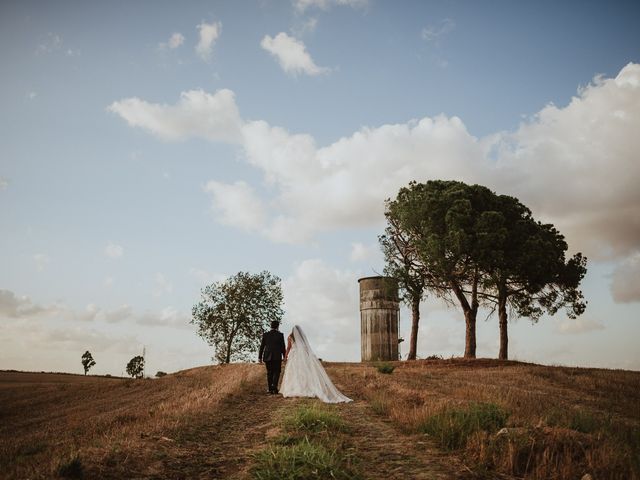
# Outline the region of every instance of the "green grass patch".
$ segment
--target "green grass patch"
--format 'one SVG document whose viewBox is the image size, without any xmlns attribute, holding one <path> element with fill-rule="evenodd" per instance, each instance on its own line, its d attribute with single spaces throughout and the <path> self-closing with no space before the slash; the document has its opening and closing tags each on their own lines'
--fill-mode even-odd
<svg viewBox="0 0 640 480">
<path fill-rule="evenodd" d="M 352 458 L 342 454 L 335 450 L 330 450 L 321 444 L 310 441 L 306 437 L 293 445 L 283 446 L 272 446 L 256 455 L 256 463 L 252 470 L 252 477 L 257 480 L 293 480 L 316 479 L 356 480 L 360 478 L 352 464 Z"/>
<path fill-rule="evenodd" d="M 376 367 L 378 371 L 379 372 L 383 374 L 390 374 L 395 370 L 395 366 L 394 366 L 389 363 L 381 363 L 376 366 Z"/>
<path fill-rule="evenodd" d="M 592 433 L 605 428 L 605 423 L 593 414 L 584 410 L 578 409 L 566 409 L 554 408 L 549 411 L 546 420 L 547 425 L 555 427 L 563 427 L 583 433 Z"/>
<path fill-rule="evenodd" d="M 472 434 L 479 431 L 494 432 L 505 426 L 509 414 L 503 409 L 497 405 L 489 403 L 473 403 L 465 407 L 446 408 L 440 412 L 427 418 L 418 428 L 418 430 L 431 436 L 444 448 L 451 450 L 456 450 L 464 447 Z"/>
<path fill-rule="evenodd" d="M 327 408 L 314 405 L 301 405 L 291 414 L 283 419 L 285 428 L 291 431 L 305 433 L 338 432 L 347 430 L 346 425 L 339 415 Z"/>
</svg>

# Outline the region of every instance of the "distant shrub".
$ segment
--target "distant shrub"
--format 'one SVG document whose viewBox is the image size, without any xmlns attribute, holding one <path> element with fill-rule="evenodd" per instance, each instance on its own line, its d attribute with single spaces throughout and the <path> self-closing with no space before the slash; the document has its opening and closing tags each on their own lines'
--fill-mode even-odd
<svg viewBox="0 0 640 480">
<path fill-rule="evenodd" d="M 433 355 L 429 355 L 431 356 L 426 357 L 426 360 L 443 360 L 443 357 L 439 355 L 435 354 Z"/>
<path fill-rule="evenodd" d="M 419 430 L 431 436 L 444 448 L 451 450 L 459 449 L 465 446 L 468 438 L 475 432 L 482 431 L 493 433 L 505 426 L 509 414 L 497 405 L 489 403 L 474 403 L 465 407 L 453 408 L 446 408 L 439 413 L 429 417 L 419 426 Z"/>
<path fill-rule="evenodd" d="M 158 371 L 155 376 L 158 378 L 163 377 L 167 375 L 167 373 L 162 371 Z"/>
<path fill-rule="evenodd" d="M 112 375 L 110 374 L 105 374 L 105 377 L 112 377 Z"/>
<path fill-rule="evenodd" d="M 383 374 L 391 374 L 394 370 L 396 368 L 392 365 L 388 363 L 384 363 L 377 365 L 377 371 Z"/>
<path fill-rule="evenodd" d="M 75 479 L 79 479 L 83 477 L 83 466 L 80 459 L 79 454 L 74 454 L 70 458 L 60 461 L 58 465 L 57 472 L 58 476 L 65 478 Z"/>
</svg>

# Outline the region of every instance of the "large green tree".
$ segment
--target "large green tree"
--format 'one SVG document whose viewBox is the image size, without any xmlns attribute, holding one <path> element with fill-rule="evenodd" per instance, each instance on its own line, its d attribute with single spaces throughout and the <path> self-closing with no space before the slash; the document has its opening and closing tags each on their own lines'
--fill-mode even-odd
<svg viewBox="0 0 640 480">
<path fill-rule="evenodd" d="M 401 188 L 396 198 L 387 202 L 386 214 L 406 236 L 413 245 L 423 273 L 429 279 L 425 285 L 427 289 L 451 303 L 458 303 L 463 311 L 466 328 L 464 357 L 474 358 L 476 354 L 476 319 L 480 302 L 479 289 L 484 282 L 485 273 L 482 267 L 487 251 L 486 247 L 495 233 L 488 228 L 487 213 L 493 194 L 488 188 L 477 185 L 470 186 L 461 182 L 436 180 L 423 183 L 411 182 L 407 187 Z"/>
<path fill-rule="evenodd" d="M 482 298 L 493 303 L 498 312 L 500 339 L 499 359 L 508 359 L 508 306 L 514 315 L 528 317 L 535 322 L 545 313 L 552 315 L 564 307 L 569 317 L 574 318 L 585 311 L 586 302 L 579 288 L 580 283 L 586 273 L 586 259 L 580 252 L 566 260 L 567 243 L 555 226 L 535 221 L 529 209 L 512 196 L 495 195 L 493 213 L 487 216 L 489 227 L 496 233 L 492 237 L 492 244 L 486 246 L 492 250 L 484 259 L 483 268 L 487 273 L 481 294 Z"/>
<path fill-rule="evenodd" d="M 205 287 L 202 291 L 202 300 L 193 306 L 191 323 L 197 325 L 199 335 L 215 349 L 214 359 L 220 363 L 229 363 L 233 361 L 247 361 L 259 347 L 262 335 L 272 321 L 281 321 L 284 312 L 282 308 L 283 298 L 280 279 L 266 271 L 257 274 L 240 272 L 224 281 L 214 283 Z"/>
<path fill-rule="evenodd" d="M 480 185 L 468 185 L 461 182 L 436 180 L 422 184 L 413 182 L 400 190 L 396 199 L 387 203 L 386 213 L 388 224 L 385 240 L 394 232 L 394 237 L 403 239 L 402 250 L 410 254 L 410 269 L 402 268 L 401 256 L 394 259 L 385 253 L 389 273 L 410 279 L 406 272 L 422 275 L 425 289 L 433 292 L 451 303 L 459 303 L 464 313 L 466 328 L 464 357 L 476 357 L 476 316 L 481 303 L 498 310 L 500 330 L 500 347 L 499 358 L 508 358 L 508 308 L 518 316 L 525 316 L 537 321 L 543 313 L 554 314 L 563 306 L 571 318 L 584 312 L 586 303 L 578 287 L 586 272 L 586 259 L 579 253 L 566 260 L 567 245 L 562 235 L 551 225 L 534 221 L 530 211 L 514 197 L 499 195 Z"/>
</svg>

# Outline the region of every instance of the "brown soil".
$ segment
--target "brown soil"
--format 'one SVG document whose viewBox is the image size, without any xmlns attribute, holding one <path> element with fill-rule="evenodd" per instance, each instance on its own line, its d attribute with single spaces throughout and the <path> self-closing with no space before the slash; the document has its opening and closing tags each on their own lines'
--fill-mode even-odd
<svg viewBox="0 0 640 480">
<path fill-rule="evenodd" d="M 281 432 L 281 419 L 303 401 L 265 394 L 265 368 L 254 363 L 191 369 L 152 381 L 72 375 L 0 372 L 0 478 L 57 478 L 59 467 L 78 457 L 85 478 L 194 479 L 204 478 L 249 479 L 255 454 L 265 449 Z M 418 422 L 444 405 L 455 405 L 470 401 L 496 402 L 511 411 L 509 427 L 522 428 L 547 424 L 550 410 L 561 422 L 572 417 L 578 407 L 589 415 L 585 419 L 606 419 L 615 430 L 625 427 L 633 434 L 640 421 L 639 373 L 633 372 L 561 368 L 487 360 L 437 360 L 396 364 L 393 375 L 382 375 L 370 364 L 326 364 L 328 372 L 339 388 L 355 402 L 334 407 L 349 427 L 345 444 L 353 453 L 365 479 L 441 479 L 469 477 L 474 466 L 470 459 L 479 458 L 481 451 L 443 453 L 426 437 L 415 430 Z M 596 478 L 619 478 L 605 470 L 615 460 L 623 472 L 625 457 L 600 449 L 602 468 L 593 459 L 591 465 L 566 463 L 567 479 L 576 471 L 605 473 Z M 493 478 L 510 478 L 507 471 L 495 472 Z M 494 458 L 496 464 L 508 459 Z"/>
</svg>

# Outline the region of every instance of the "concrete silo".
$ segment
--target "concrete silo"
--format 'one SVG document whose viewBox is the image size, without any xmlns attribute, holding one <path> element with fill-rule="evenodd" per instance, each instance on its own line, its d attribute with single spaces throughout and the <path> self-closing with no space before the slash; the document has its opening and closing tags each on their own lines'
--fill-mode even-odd
<svg viewBox="0 0 640 480">
<path fill-rule="evenodd" d="M 398 294 L 398 287 L 396 281 L 388 277 L 377 276 L 361 278 L 358 280 L 360 288 L 361 340 L 361 361 L 398 360 L 399 301 Z"/>
</svg>

